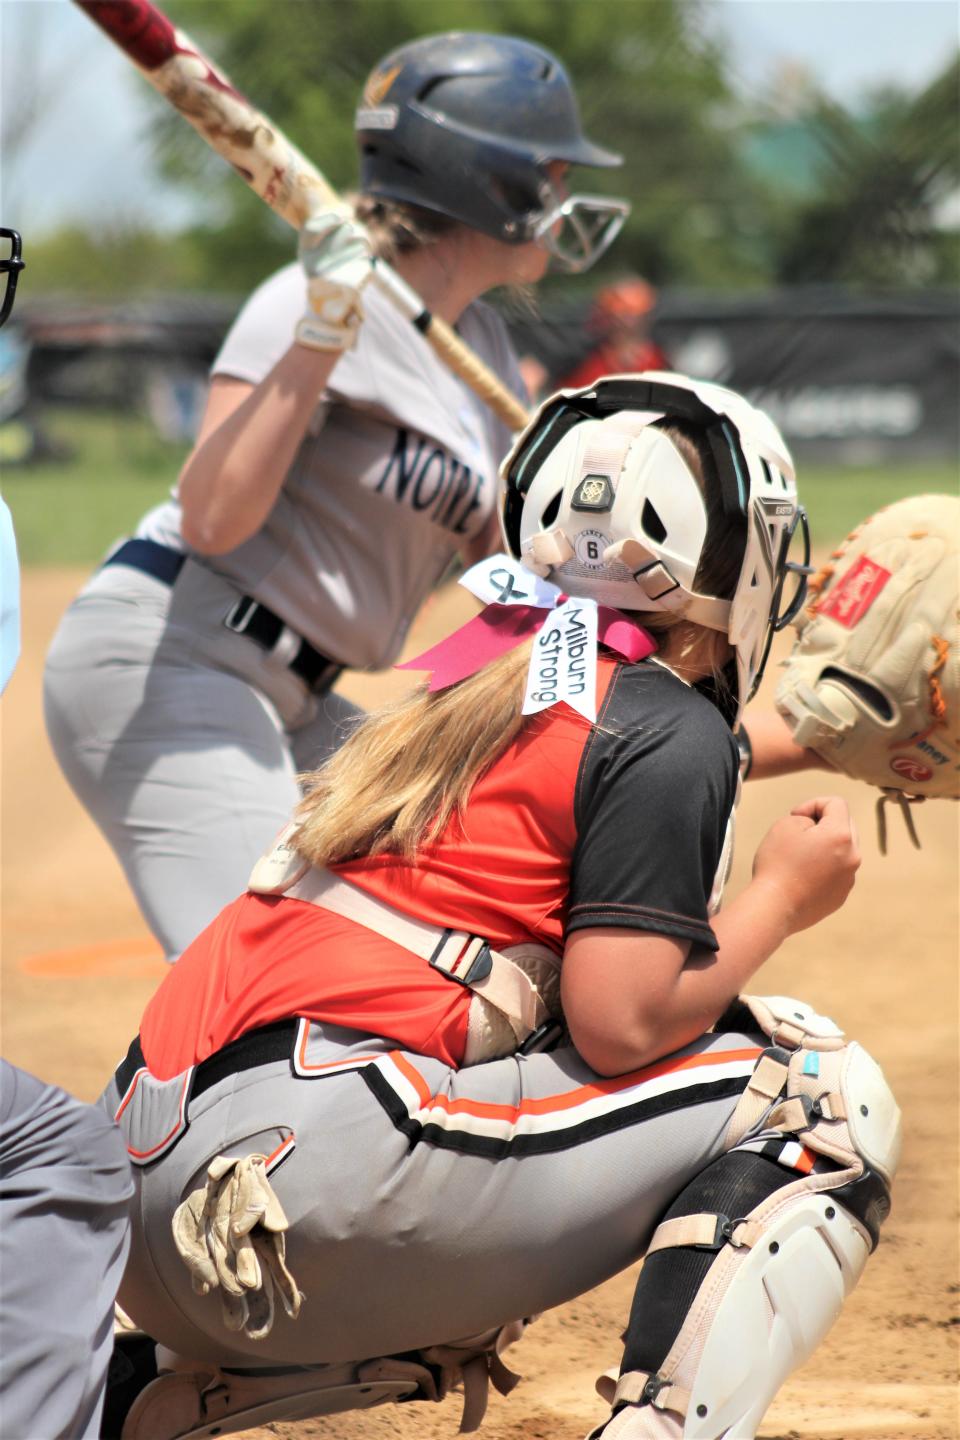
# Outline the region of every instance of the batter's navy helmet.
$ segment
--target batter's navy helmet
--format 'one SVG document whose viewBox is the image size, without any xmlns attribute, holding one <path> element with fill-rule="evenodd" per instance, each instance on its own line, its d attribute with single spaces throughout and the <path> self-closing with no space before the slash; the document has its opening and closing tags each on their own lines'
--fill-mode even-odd
<svg viewBox="0 0 960 1440">
<path fill-rule="evenodd" d="M 386 55 L 369 77 L 356 115 L 361 189 L 373 197 L 410 203 L 444 215 L 514 245 L 538 239 L 570 269 L 586 269 L 609 244 L 623 224 L 629 208 L 625 201 L 575 194 L 564 200 L 552 188 L 548 167 L 554 161 L 598 167 L 619 166 L 621 157 L 591 142 L 582 132 L 576 99 L 566 71 L 553 54 L 530 42 L 507 36 L 458 32 L 418 39 Z M 569 221 L 578 242 L 573 251 L 558 236 L 559 220 Z"/>
</svg>

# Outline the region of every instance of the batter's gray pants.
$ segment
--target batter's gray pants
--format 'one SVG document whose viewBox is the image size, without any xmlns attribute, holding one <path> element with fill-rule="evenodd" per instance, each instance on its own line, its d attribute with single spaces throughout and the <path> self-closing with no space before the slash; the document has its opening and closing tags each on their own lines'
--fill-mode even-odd
<svg viewBox="0 0 960 1440">
<path fill-rule="evenodd" d="M 126 565 L 110 566 L 96 574 L 67 612 L 51 644 L 45 675 L 45 715 L 51 744 L 68 781 L 113 848 L 149 927 L 172 961 L 212 918 L 245 888 L 252 866 L 287 822 L 299 796 L 296 773 L 316 767 L 343 739 L 357 708 L 335 694 L 312 696 L 300 679 L 247 637 L 229 631 L 222 622 L 239 595 L 233 586 L 188 559 L 173 588 Z"/>
<path fill-rule="evenodd" d="M 4 1440 L 77 1440 L 97 1436 L 113 1339 L 114 1304 L 129 1246 L 129 1210 L 134 1188 L 123 1140 L 116 1126 L 99 1110 L 0 1060 L 0 1433 Z"/>
<path fill-rule="evenodd" d="M 762 1050 L 759 1035 L 710 1035 L 634 1075 L 603 1079 L 591 1072 L 571 1047 L 454 1070 L 374 1036 L 303 1021 L 286 1057 L 226 1076 L 186 1104 L 187 1128 L 180 1124 L 187 1075 L 162 1083 L 126 1072 L 123 1095 L 114 1080 L 101 1100 L 140 1157 L 131 1257 L 119 1300 L 131 1316 L 157 1340 L 188 1357 L 228 1364 L 299 1364 L 359 1360 L 456 1340 L 566 1302 L 638 1260 L 665 1208 L 693 1177 L 722 1153 L 728 1120 Z M 224 1329 L 218 1294 L 196 1295 L 171 1233 L 171 1217 L 183 1198 L 204 1183 L 207 1164 L 220 1154 L 272 1156 L 271 1179 L 289 1221 L 286 1258 L 306 1300 L 296 1322 L 280 1313 L 269 1336 L 256 1342 Z"/>
</svg>

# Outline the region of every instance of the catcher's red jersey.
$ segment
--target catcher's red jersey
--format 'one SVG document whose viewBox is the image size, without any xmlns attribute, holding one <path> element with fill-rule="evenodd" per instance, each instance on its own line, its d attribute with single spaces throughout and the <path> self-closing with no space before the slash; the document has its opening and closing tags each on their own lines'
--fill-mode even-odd
<svg viewBox="0 0 960 1440">
<path fill-rule="evenodd" d="M 560 705 L 527 720 L 516 739 L 475 785 L 462 823 L 453 818 L 437 842 L 421 851 L 415 867 L 393 855 L 336 866 L 345 879 L 419 919 L 483 936 L 497 949 L 533 940 L 561 953 L 567 931 L 590 926 L 613 926 L 656 932 L 716 949 L 707 909 L 735 796 L 738 758 L 732 735 L 713 705 L 656 662 L 625 666 L 601 659 L 596 725 Z M 229 905 L 184 953 L 146 1010 L 140 1037 L 152 1073 L 165 1079 L 198 1062 L 248 1030 L 294 1015 L 384 1035 L 409 1048 L 456 1065 L 463 1058 L 470 994 L 410 952 L 364 927 L 303 901 L 248 893 Z"/>
</svg>

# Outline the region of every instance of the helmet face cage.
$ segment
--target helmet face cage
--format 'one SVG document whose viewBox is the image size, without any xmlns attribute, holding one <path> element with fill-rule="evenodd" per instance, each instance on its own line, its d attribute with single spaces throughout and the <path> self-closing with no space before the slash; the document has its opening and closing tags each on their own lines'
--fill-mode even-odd
<svg viewBox="0 0 960 1440">
<path fill-rule="evenodd" d="M 22 256 L 22 243 L 20 234 L 15 230 L 0 226 L 0 276 L 2 276 L 3 291 L 0 300 L 0 327 L 6 322 L 13 308 L 19 274 L 25 266 Z"/>
<path fill-rule="evenodd" d="M 428 36 L 404 46 L 382 59 L 368 80 L 356 117 L 361 191 L 376 198 L 410 203 L 434 211 L 513 245 L 540 241 L 566 269 L 583 271 L 598 258 L 621 228 L 629 209 L 627 201 L 580 195 L 563 200 L 550 185 L 549 166 L 554 161 L 601 167 L 619 166 L 621 157 L 594 144 L 583 134 L 573 88 L 561 63 L 548 51 L 516 37 L 470 33 Z"/>
<path fill-rule="evenodd" d="M 622 416 L 635 432 L 656 419 L 683 421 L 698 427 L 713 456 L 722 509 L 733 539 L 743 547 L 739 578 L 731 601 L 712 600 L 700 591 L 698 558 L 707 526 L 703 519 L 698 539 L 687 523 L 687 546 L 697 573 L 676 593 L 664 590 L 664 599 L 651 601 L 649 587 L 642 589 L 650 564 L 638 570 L 614 587 L 603 579 L 584 578 L 575 565 L 558 565 L 554 580 L 570 593 L 590 595 L 624 609 L 675 610 L 713 628 L 725 630 L 736 655 L 737 717 L 759 683 L 774 631 L 789 623 L 805 600 L 809 552 L 806 516 L 797 502 L 791 459 L 773 422 L 731 390 L 667 372 L 646 372 L 637 375 L 609 377 L 584 390 L 561 392 L 543 403 L 501 466 L 502 529 L 507 548 L 514 557 L 530 564 L 533 553 L 550 555 L 550 540 L 540 541 L 536 533 L 550 534 L 559 515 L 571 534 L 559 542 L 568 556 L 583 519 L 575 502 L 582 476 L 569 474 L 570 432 L 585 422 Z M 590 531 L 613 543 L 612 523 L 622 537 L 624 516 L 613 522 L 609 507 L 589 517 Z M 788 561 L 788 550 L 798 528 L 806 546 L 802 566 Z M 626 520 L 647 551 L 657 555 L 638 514 Z M 675 465 L 678 453 L 663 436 L 670 451 L 661 451 L 654 466 Z M 695 481 L 685 467 L 677 475 L 688 491 Z M 673 579 L 678 566 L 668 557 L 668 573 Z M 625 483 L 626 465 L 612 485 Z"/>
<path fill-rule="evenodd" d="M 630 205 L 626 201 L 577 193 L 560 200 L 555 197 L 554 202 L 534 224 L 531 238 L 540 241 L 560 267 L 568 273 L 584 273 L 606 251 L 620 232 L 630 212 Z M 545 189 L 553 194 L 553 188 L 547 181 Z"/>
</svg>

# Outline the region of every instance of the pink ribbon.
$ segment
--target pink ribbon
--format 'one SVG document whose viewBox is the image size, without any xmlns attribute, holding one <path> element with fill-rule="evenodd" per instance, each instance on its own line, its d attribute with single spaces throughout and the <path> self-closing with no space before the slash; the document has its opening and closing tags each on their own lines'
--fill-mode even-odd
<svg viewBox="0 0 960 1440">
<path fill-rule="evenodd" d="M 541 607 L 524 605 L 506 605 L 491 603 L 484 610 L 426 652 L 394 668 L 401 670 L 432 670 L 428 688 L 430 692 L 438 691 L 474 674 L 484 666 L 533 635 L 541 628 L 550 612 Z M 656 652 L 657 642 L 643 627 L 611 607 L 598 605 L 598 640 L 631 664 Z M 560 596 L 558 604 L 568 597 Z"/>
</svg>

